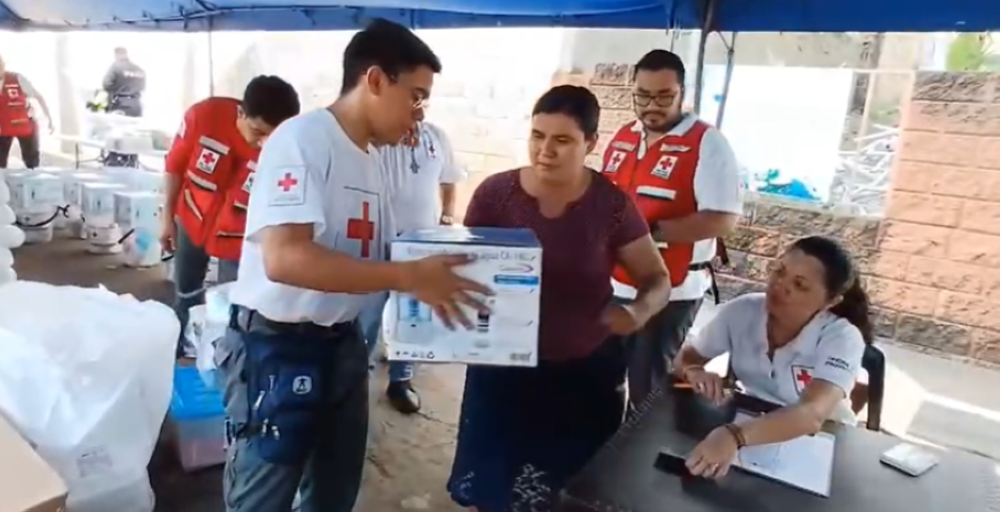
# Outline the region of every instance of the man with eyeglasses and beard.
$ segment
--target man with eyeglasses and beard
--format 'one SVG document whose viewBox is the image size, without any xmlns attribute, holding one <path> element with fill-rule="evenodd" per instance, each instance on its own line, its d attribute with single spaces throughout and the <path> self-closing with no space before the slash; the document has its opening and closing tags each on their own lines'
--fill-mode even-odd
<svg viewBox="0 0 1000 512">
<path fill-rule="evenodd" d="M 673 288 L 668 306 L 655 316 L 630 340 L 629 395 L 633 410 L 670 377 L 670 364 L 687 336 L 705 295 L 713 286 L 711 262 L 719 250 L 718 239 L 732 231 L 742 211 L 743 194 L 737 158 L 722 133 L 690 113 L 681 111 L 684 93 L 685 69 L 683 62 L 676 54 L 663 50 L 652 50 L 638 61 L 634 71 L 633 103 L 637 119 L 620 128 L 604 152 L 602 173 L 631 195 L 647 222 L 670 274 Z M 636 296 L 637 291 L 625 272 L 619 267 L 614 274 L 615 297 L 627 303 Z"/>
</svg>

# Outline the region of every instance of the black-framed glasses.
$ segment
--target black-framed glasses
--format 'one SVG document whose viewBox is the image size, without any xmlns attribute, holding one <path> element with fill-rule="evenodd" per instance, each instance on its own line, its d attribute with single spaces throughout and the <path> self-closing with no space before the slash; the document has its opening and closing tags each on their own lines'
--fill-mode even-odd
<svg viewBox="0 0 1000 512">
<path fill-rule="evenodd" d="M 633 93 L 632 98 L 635 105 L 641 107 L 645 107 L 653 103 L 660 107 L 672 107 L 677 95 L 657 95 L 655 96 L 643 93 Z"/>
</svg>

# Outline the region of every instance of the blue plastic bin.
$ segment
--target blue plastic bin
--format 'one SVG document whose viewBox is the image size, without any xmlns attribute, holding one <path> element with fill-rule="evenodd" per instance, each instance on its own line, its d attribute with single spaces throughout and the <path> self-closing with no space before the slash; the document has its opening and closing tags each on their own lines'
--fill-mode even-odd
<svg viewBox="0 0 1000 512">
<path fill-rule="evenodd" d="M 208 387 L 195 367 L 191 366 L 177 366 L 175 369 L 173 394 L 169 411 L 170 418 L 176 426 L 176 446 L 179 458 L 184 469 L 188 471 L 219 465 L 225 462 L 225 415 L 221 391 L 212 387 Z"/>
</svg>

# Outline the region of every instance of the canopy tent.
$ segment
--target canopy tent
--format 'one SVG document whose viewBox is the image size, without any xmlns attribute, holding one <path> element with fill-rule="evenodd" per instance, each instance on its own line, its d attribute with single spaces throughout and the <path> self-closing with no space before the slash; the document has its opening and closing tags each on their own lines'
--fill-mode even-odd
<svg viewBox="0 0 1000 512">
<path fill-rule="evenodd" d="M 289 31 L 354 29 L 373 17 L 384 17 L 415 28 L 546 26 L 659 29 L 670 28 L 703 29 L 709 3 L 714 4 L 714 21 L 709 28 L 722 31 L 885 32 L 984 31 L 1000 27 L 1000 0 L 527 0 L 422 0 L 416 10 L 410 0 L 0 0 L 0 28 L 55 30 L 174 30 L 178 31 L 235 30 Z"/>
</svg>

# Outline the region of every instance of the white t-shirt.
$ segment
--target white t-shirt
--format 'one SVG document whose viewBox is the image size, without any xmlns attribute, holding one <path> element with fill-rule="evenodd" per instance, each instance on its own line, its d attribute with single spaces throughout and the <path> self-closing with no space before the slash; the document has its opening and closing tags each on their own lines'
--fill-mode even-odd
<svg viewBox="0 0 1000 512">
<path fill-rule="evenodd" d="M 853 422 L 853 415 L 846 401 L 857 380 L 865 347 L 861 332 L 845 319 L 825 311 L 818 313 L 800 332 L 792 342 L 776 350 L 772 359 L 767 358 L 768 344 L 766 330 L 767 316 L 764 293 L 750 293 L 725 303 L 711 322 L 690 343 L 701 356 L 710 359 L 729 353 L 731 366 L 736 376 L 748 393 L 763 399 L 784 405 L 797 404 L 801 393 L 810 380 L 818 379 L 831 383 L 844 391 L 845 401 L 832 418 L 847 423 Z"/>
<path fill-rule="evenodd" d="M 744 194 L 740 167 L 735 154 L 724 135 L 713 126 L 704 133 L 699 150 L 699 159 L 695 171 L 693 187 L 699 211 L 712 211 L 742 215 Z M 684 282 L 673 289 L 670 297 L 671 301 L 701 299 L 711 287 L 711 275 L 708 270 L 689 272 Z M 709 262 L 716 256 L 716 239 L 700 240 L 694 244 L 692 263 Z M 698 118 L 689 114 L 666 136 L 681 136 L 693 127 Z M 613 280 L 615 296 L 633 299 L 637 294 L 634 288 Z M 633 125 L 633 130 L 643 133 L 642 122 L 636 121 Z"/>
<path fill-rule="evenodd" d="M 233 303 L 256 310 L 271 320 L 286 322 L 310 322 L 326 325 L 354 320 L 370 298 L 363 294 L 328 293 L 276 283 L 268 279 L 265 272 L 258 235 L 264 227 L 291 224 L 313 224 L 316 243 L 354 257 L 375 260 L 382 259 L 392 232 L 391 219 L 381 176 L 371 155 L 374 148 L 369 147 L 367 152 L 353 144 L 329 109 L 319 109 L 285 121 L 275 130 L 262 149 L 249 200 L 246 230 L 237 280 L 230 295 Z"/>
<path fill-rule="evenodd" d="M 427 228 L 438 225 L 441 215 L 440 185 L 457 183 L 464 178 L 464 173 L 456 164 L 452 148 L 446 135 L 437 127 L 426 122 L 418 124 L 418 144 L 414 147 L 403 145 L 380 147 L 378 160 L 391 198 L 391 205 L 396 227 L 399 231 Z"/>
</svg>

